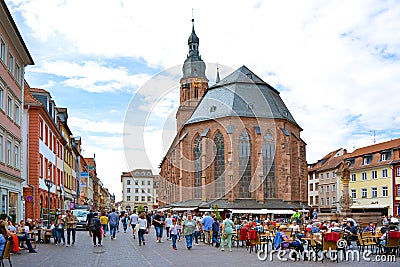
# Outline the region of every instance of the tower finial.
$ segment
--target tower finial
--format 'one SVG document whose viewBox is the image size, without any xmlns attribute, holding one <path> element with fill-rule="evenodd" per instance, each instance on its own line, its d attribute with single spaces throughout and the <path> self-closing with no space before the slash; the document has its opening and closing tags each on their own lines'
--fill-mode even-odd
<svg viewBox="0 0 400 267">
<path fill-rule="evenodd" d="M 192 7 L 192 17 L 191 22 L 192 20 L 192 30 L 194 33 L 194 10 Z"/>
<path fill-rule="evenodd" d="M 219 66 L 217 62 L 217 72 L 216 79 L 216 83 L 220 82 L 220 81 Z"/>
</svg>

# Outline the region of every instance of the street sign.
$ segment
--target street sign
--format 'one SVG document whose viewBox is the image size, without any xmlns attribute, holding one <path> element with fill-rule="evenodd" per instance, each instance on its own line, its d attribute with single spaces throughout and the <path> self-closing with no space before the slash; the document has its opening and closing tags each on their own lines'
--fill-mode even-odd
<svg viewBox="0 0 400 267">
<path fill-rule="evenodd" d="M 89 177 L 89 173 L 87 172 L 81 172 L 81 175 L 79 175 L 83 178 Z"/>
</svg>

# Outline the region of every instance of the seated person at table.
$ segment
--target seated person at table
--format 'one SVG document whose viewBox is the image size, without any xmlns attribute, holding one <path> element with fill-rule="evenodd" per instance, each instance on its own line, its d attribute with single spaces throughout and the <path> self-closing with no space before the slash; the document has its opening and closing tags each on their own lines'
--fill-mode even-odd
<svg viewBox="0 0 400 267">
<path fill-rule="evenodd" d="M 289 231 L 290 230 L 293 232 L 299 232 L 300 230 L 300 226 L 298 225 L 296 220 L 295 219 L 289 227 Z"/>
<path fill-rule="evenodd" d="M 1 223 L 0 224 L 0 255 L 2 255 L 5 247 L 6 241 L 7 236 L 8 236 L 6 227 L 4 223 L 5 222 Z"/>
<path fill-rule="evenodd" d="M 289 227 L 290 232 L 291 231 L 293 236 L 298 236 L 296 237 L 300 239 L 304 237 L 304 234 L 300 233 L 300 226 L 298 225 L 296 220 L 295 219 Z"/>
<path fill-rule="evenodd" d="M 29 253 L 37 253 L 36 250 L 34 250 L 30 241 L 29 232 L 29 227 L 27 226 L 25 226 L 25 222 L 22 220 L 20 223 L 20 230 L 19 228 L 20 234 L 17 235 L 19 241 L 25 241 L 29 251 Z"/>
<path fill-rule="evenodd" d="M 15 233 L 16 231 L 16 227 L 11 223 L 13 222 L 9 221 L 8 224 L 7 228 L 10 232 Z"/>
<path fill-rule="evenodd" d="M 281 239 L 282 239 L 282 243 L 281 243 L 284 248 L 293 248 L 298 252 L 303 252 L 304 250 L 303 244 L 299 241 L 289 237 L 283 232 L 288 229 L 286 225 L 282 225 L 279 227 L 279 231 L 275 234 L 279 234 Z M 274 238 L 274 242 L 275 244 L 275 240 Z"/>
<path fill-rule="evenodd" d="M 358 230 L 357 226 L 354 225 L 353 221 L 349 221 L 348 220 L 347 225 L 344 229 L 344 232 L 348 234 L 347 238 L 348 246 L 352 247 L 351 246 L 351 241 L 356 241 L 358 240 L 358 236 L 357 234 Z"/>
<path fill-rule="evenodd" d="M 341 228 L 339 223 L 335 223 L 334 222 L 333 227 L 332 227 L 328 230 L 331 232 L 342 232 L 344 231 L 342 227 Z"/>
<path fill-rule="evenodd" d="M 397 229 L 395 225 L 390 225 L 388 229 L 389 230 L 385 232 L 380 239 L 380 243 L 383 247 L 384 251 L 384 253 L 386 253 L 388 249 L 385 247 L 386 245 L 387 236 L 389 235 L 389 232 L 396 231 L 397 231 Z"/>
<path fill-rule="evenodd" d="M 315 222 L 312 224 L 311 233 L 318 233 L 320 232 L 320 228 L 319 228 L 321 224 L 319 223 L 321 222 Z"/>
<path fill-rule="evenodd" d="M 363 232 L 375 232 L 376 228 L 373 222 L 370 222 L 369 225 L 364 228 Z"/>
</svg>

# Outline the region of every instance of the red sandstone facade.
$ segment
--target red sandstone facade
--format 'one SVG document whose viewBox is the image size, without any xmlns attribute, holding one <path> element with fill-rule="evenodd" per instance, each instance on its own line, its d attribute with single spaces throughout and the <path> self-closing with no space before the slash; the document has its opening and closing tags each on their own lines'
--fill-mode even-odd
<svg viewBox="0 0 400 267">
<path fill-rule="evenodd" d="M 264 203 L 273 209 L 279 199 L 289 204 L 285 208 L 296 208 L 289 203 L 297 203 L 299 207 L 307 203 L 307 180 L 306 145 L 300 136 L 301 130 L 279 97 L 279 93 L 244 66 L 219 83 L 219 78 L 214 86 L 208 89 L 208 80 L 205 76 L 205 65 L 198 52 L 199 40 L 193 29 L 188 41 L 189 53 L 184 63 L 180 89 L 180 106 L 177 112 L 177 134 L 160 165 L 159 205 L 176 205 L 190 202 L 192 206 L 211 205 L 217 200 L 223 200 L 220 204 L 236 202 L 236 207 L 240 208 L 240 200 L 245 200 L 247 204 L 252 203 L 248 208 L 263 207 Z M 266 98 L 265 103 L 259 101 L 259 97 Z M 271 109 L 271 113 L 264 109 L 264 105 Z"/>
<path fill-rule="evenodd" d="M 54 183 L 50 189 L 50 209 L 53 210 L 62 207 L 61 199 L 57 190 L 64 183 L 63 160 L 64 146 L 66 145 L 66 141 L 61 134 L 54 119 L 45 108 L 42 103 L 32 96 L 32 92 L 39 93 L 48 96 L 47 103 L 50 103 L 51 97 L 49 93 L 42 89 L 36 89 L 30 88 L 26 83 L 25 90 L 25 103 L 24 107 L 26 111 L 26 123 L 29 137 L 26 149 L 28 157 L 28 168 L 27 185 L 24 189 L 24 195 L 25 199 L 32 199 L 32 201 L 27 201 L 25 207 L 25 217 L 37 219 L 41 217 L 42 209 L 48 208 L 48 189 L 45 184 L 44 180 L 49 179 Z"/>
</svg>

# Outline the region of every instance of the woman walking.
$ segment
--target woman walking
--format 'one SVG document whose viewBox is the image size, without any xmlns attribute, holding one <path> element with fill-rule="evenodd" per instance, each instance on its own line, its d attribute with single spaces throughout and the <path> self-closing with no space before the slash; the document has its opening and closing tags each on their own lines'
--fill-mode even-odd
<svg viewBox="0 0 400 267">
<path fill-rule="evenodd" d="M 145 244 L 144 233 L 145 235 L 147 228 L 148 230 L 148 226 L 146 217 L 144 213 L 141 213 L 139 216 L 138 222 L 139 226 L 138 236 L 139 242 L 139 246 L 141 246 L 142 242 L 144 246 Z"/>
<path fill-rule="evenodd" d="M 62 214 L 59 214 L 57 219 L 56 220 L 55 226 L 56 232 L 56 246 L 58 246 L 58 244 L 61 244 L 61 238 L 63 242 L 63 245 L 65 245 L 64 226 L 64 219 L 62 218 Z"/>
<path fill-rule="evenodd" d="M 186 245 L 189 251 L 192 247 L 192 245 L 193 237 L 196 225 L 196 221 L 192 219 L 192 214 L 188 213 L 187 218 L 182 224 L 182 230 L 183 234 L 185 237 L 186 241 Z"/>
<path fill-rule="evenodd" d="M 167 236 L 167 240 L 170 240 L 170 228 L 172 224 L 172 220 L 171 213 L 169 213 L 168 212 L 167 217 L 165 220 L 165 227 Z"/>
<path fill-rule="evenodd" d="M 232 220 L 230 220 L 230 213 L 226 214 L 226 219 L 222 222 L 221 229 L 222 236 L 221 239 L 221 251 L 224 251 L 225 241 L 226 239 L 228 242 L 228 247 L 230 252 L 232 252 L 232 235 L 234 227 L 234 224 Z"/>
</svg>

